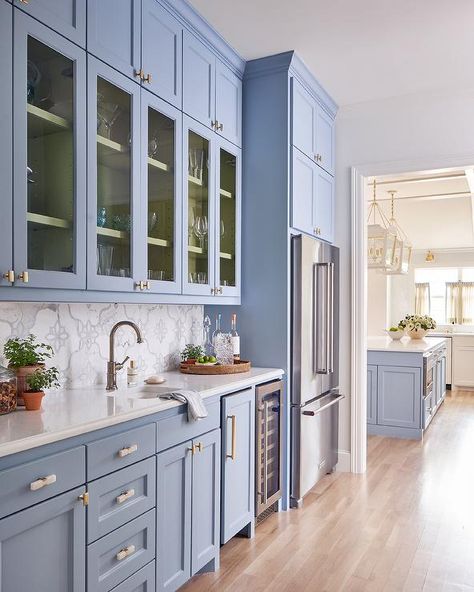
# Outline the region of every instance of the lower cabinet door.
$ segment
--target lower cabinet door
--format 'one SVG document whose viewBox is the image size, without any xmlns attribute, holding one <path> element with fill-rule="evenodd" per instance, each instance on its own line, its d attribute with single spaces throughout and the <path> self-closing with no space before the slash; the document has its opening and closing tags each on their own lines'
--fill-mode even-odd
<svg viewBox="0 0 474 592">
<path fill-rule="evenodd" d="M 378 366 L 377 420 L 378 425 L 382 425 L 407 428 L 421 428 L 421 404 L 422 400 L 421 383 L 421 369 L 413 367 L 385 366 Z"/>
<path fill-rule="evenodd" d="M 221 516 L 221 544 L 225 543 L 254 520 L 255 462 L 255 394 L 253 389 L 248 389 L 239 393 L 222 398 L 222 493 Z"/>
<path fill-rule="evenodd" d="M 85 549 L 86 511 L 79 497 L 86 489 L 82 487 L 68 492 L 4 519 L 0 521 L 0 591 L 5 592 L 85 592 Z"/>
<path fill-rule="evenodd" d="M 154 560 L 113 589 L 113 592 L 156 592 L 155 581 L 155 573 L 156 569 Z"/>
<path fill-rule="evenodd" d="M 157 551 L 156 555 L 157 571 L 156 591 L 175 591 L 189 579 L 191 574 L 191 503 L 192 463 L 191 442 L 189 441 L 157 454 Z"/>
<path fill-rule="evenodd" d="M 193 456 L 192 503 L 192 537 L 191 548 L 192 552 L 191 565 L 191 574 L 194 575 L 219 554 L 220 540 L 220 532 L 219 528 L 220 516 L 220 428 L 202 436 L 193 441 L 195 452 Z"/>
<path fill-rule="evenodd" d="M 377 366 L 373 365 L 368 365 L 367 368 L 367 424 L 377 424 Z"/>
</svg>

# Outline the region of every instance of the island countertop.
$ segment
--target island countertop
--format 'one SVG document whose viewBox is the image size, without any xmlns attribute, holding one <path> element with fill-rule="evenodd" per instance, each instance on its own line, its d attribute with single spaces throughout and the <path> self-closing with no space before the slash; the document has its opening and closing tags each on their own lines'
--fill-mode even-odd
<svg viewBox="0 0 474 592">
<path fill-rule="evenodd" d="M 145 416 L 154 414 L 183 404 L 175 400 L 161 400 L 157 394 L 180 389 L 198 391 L 204 400 L 210 397 L 222 395 L 279 378 L 284 374 L 283 370 L 268 368 L 252 368 L 249 372 L 229 375 L 186 375 L 176 371 L 163 373 L 166 383 L 159 385 L 143 385 L 133 388 L 124 387 L 110 393 L 105 390 L 105 385 L 61 390 L 48 392 L 43 401 L 42 409 L 38 411 L 26 411 L 22 408 L 0 417 L 0 457 L 12 454 Z"/>
<path fill-rule="evenodd" d="M 367 350 L 370 351 L 391 352 L 414 353 L 418 353 L 425 354 L 447 342 L 446 338 L 434 337 L 429 337 L 419 340 L 414 340 L 404 336 L 401 340 L 393 340 L 388 337 L 367 337 Z"/>
</svg>

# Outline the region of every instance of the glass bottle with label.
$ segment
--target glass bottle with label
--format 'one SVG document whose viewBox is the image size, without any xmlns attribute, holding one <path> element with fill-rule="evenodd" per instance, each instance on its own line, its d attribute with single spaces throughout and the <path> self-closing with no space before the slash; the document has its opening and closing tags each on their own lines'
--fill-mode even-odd
<svg viewBox="0 0 474 592">
<path fill-rule="evenodd" d="M 234 361 L 240 360 L 240 337 L 237 331 L 237 315 L 232 313 L 231 328 L 231 332 L 233 349 Z"/>
</svg>

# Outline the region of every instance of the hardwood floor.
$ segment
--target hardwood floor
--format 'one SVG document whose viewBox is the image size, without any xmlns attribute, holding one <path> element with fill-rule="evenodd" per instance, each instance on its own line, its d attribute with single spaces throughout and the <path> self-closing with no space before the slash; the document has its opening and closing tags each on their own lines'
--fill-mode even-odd
<svg viewBox="0 0 474 592">
<path fill-rule="evenodd" d="M 428 430 L 424 443 L 378 437 L 369 438 L 368 472 L 364 475 L 336 474 L 324 478 L 305 499 L 303 509 L 276 514 L 260 525 L 253 540 L 235 538 L 222 548 L 220 572 L 196 577 L 181 590 L 188 592 L 212 591 L 267 592 L 299 591 L 310 592 L 394 592 L 439 591 L 474 592 L 474 392 L 459 392 L 448 396 Z"/>
</svg>

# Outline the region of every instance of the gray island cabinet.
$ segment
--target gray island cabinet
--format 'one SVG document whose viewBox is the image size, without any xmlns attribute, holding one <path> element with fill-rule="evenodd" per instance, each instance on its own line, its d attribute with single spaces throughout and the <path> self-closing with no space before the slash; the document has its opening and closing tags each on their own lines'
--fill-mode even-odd
<svg viewBox="0 0 474 592">
<path fill-rule="evenodd" d="M 414 341 L 404 338 L 400 341 L 392 341 L 388 338 L 368 337 L 367 370 L 367 430 L 369 435 L 379 435 L 403 438 L 422 439 L 425 431 L 444 400 L 446 393 L 446 365 L 447 345 L 445 339 L 429 338 Z"/>
<path fill-rule="evenodd" d="M 188 387 L 201 391 L 209 416 L 189 423 L 185 406 L 173 401 L 157 401 L 157 392 L 165 392 L 164 386 L 119 390 L 116 395 L 106 395 L 103 388 L 52 393 L 46 397 L 43 410 L 38 412 L 17 411 L 0 419 L 0 591 L 5 592 L 136 592 L 175 591 L 197 573 L 218 570 L 220 546 L 240 531 L 251 538 L 254 530 L 255 385 L 282 378 L 280 370 L 254 368 L 247 374 L 215 378 L 212 384 L 207 377 L 180 377 L 179 373 L 168 373 L 169 390 Z"/>
</svg>

